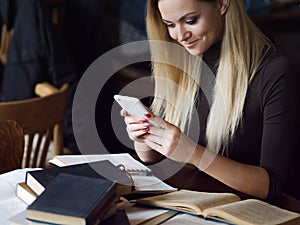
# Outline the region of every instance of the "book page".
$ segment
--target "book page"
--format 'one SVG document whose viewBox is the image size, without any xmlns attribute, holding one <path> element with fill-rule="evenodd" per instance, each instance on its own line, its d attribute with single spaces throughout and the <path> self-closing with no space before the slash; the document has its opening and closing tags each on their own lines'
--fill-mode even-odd
<svg viewBox="0 0 300 225">
<path fill-rule="evenodd" d="M 140 224 L 149 219 L 152 218 L 159 216 L 169 211 L 170 210 L 162 209 L 157 209 L 141 207 L 137 206 L 133 204 L 129 204 L 125 209 L 127 216 L 131 224 L 132 225 L 136 225 Z"/>
<path fill-rule="evenodd" d="M 136 200 L 137 203 L 147 205 L 169 208 L 180 210 L 192 213 L 197 215 L 201 214 L 204 209 L 233 202 L 241 200 L 237 195 L 229 193 L 213 193 L 201 192 L 185 190 L 180 190 L 173 192 L 157 196 L 149 197 Z"/>
<path fill-rule="evenodd" d="M 210 225 L 218 225 L 222 224 L 224 225 L 224 223 L 221 223 L 213 221 L 206 220 L 203 218 L 187 214 L 182 214 L 182 213 L 173 217 L 167 221 L 161 224 L 162 225 L 189 225 L 193 224 Z"/>
<path fill-rule="evenodd" d="M 8 221 L 10 225 L 34 225 L 32 224 L 37 225 L 51 225 L 49 224 L 44 222 L 40 222 L 34 221 L 35 222 L 26 219 L 26 210 L 23 211 L 16 215 L 10 218 Z"/>
<path fill-rule="evenodd" d="M 176 191 L 177 189 L 167 184 L 156 177 L 154 176 L 132 176 L 133 181 L 134 179 L 135 192 L 144 192 L 142 193 L 149 192 L 153 193 L 156 192 L 163 192 Z"/>
<path fill-rule="evenodd" d="M 17 214 L 23 211 L 27 208 L 27 205 L 20 200 L 16 198 L 11 198 L 13 199 L 9 199 L 2 201 L 1 199 L 0 208 L 0 224 L 3 225 L 9 225 L 8 220 L 8 219 Z"/>
<path fill-rule="evenodd" d="M 20 170 L 16 170 L 2 174 L 0 176 L 0 224 L 3 225 L 8 225 L 8 219 L 26 209 L 27 205 L 20 200 L 16 195 L 16 187 L 19 182 L 25 181 L 25 177 L 26 171 L 30 170 L 34 170 L 32 169 L 18 169 Z"/>
<path fill-rule="evenodd" d="M 216 207 L 212 209 L 209 209 L 205 211 L 207 215 L 213 216 L 217 216 L 232 222 L 243 225 L 243 224 L 248 225 L 258 224 L 261 225 L 269 225 L 280 224 L 298 217 L 300 216 L 298 213 L 291 212 L 272 205 L 262 201 L 253 199 L 246 200 L 237 202 L 226 205 Z"/>
<path fill-rule="evenodd" d="M 150 169 L 132 157 L 130 154 L 126 153 L 123 153 L 119 154 L 106 154 L 84 155 L 59 155 L 54 157 L 53 159 L 49 160 L 49 162 L 55 165 L 60 166 L 74 165 L 76 164 L 93 162 L 103 160 L 108 160 L 112 162 L 115 166 L 122 164 L 126 169 L 131 170 L 144 170 L 151 171 Z"/>
</svg>

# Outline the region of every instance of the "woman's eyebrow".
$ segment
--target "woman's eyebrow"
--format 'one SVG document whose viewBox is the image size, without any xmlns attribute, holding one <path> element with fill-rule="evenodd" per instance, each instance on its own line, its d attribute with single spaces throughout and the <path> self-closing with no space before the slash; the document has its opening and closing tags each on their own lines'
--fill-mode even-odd
<svg viewBox="0 0 300 225">
<path fill-rule="evenodd" d="M 177 20 L 179 21 L 177 22 L 180 22 L 184 20 L 185 20 L 185 18 L 191 15 L 197 14 L 199 12 L 194 11 L 196 12 L 190 12 L 185 14 Z M 172 23 L 172 22 L 162 18 L 162 20 L 166 23 Z"/>
</svg>

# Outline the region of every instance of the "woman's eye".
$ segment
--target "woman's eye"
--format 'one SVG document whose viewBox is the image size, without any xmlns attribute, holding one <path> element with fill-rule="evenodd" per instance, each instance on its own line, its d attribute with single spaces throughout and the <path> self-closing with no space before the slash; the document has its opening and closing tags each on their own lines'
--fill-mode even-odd
<svg viewBox="0 0 300 225">
<path fill-rule="evenodd" d="M 176 26 L 172 23 L 166 23 L 166 26 L 169 28 L 174 28 Z"/>
<path fill-rule="evenodd" d="M 190 19 L 186 20 L 186 23 L 190 25 L 192 25 L 196 23 L 197 22 L 197 18 L 192 18 L 194 19 Z"/>
</svg>

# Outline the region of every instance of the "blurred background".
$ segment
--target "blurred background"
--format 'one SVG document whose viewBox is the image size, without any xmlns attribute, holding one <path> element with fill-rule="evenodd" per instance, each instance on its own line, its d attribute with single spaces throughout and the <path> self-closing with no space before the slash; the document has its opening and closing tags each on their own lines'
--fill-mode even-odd
<svg viewBox="0 0 300 225">
<path fill-rule="evenodd" d="M 100 56 L 106 52 L 118 46 L 135 41 L 146 40 L 145 23 L 145 0 L 0 0 L 0 15 L 1 37 L 0 60 L 0 101 L 14 101 L 34 97 L 34 85 L 40 82 L 48 82 L 58 87 L 65 83 L 69 83 L 69 102 L 65 120 L 64 135 L 65 146 L 74 154 L 79 153 L 73 134 L 71 118 L 73 96 L 80 78 L 91 64 Z M 288 57 L 294 65 L 297 72 L 300 76 L 300 0 L 245 0 L 245 6 L 250 16 L 256 24 L 274 43 L 280 52 Z M 105 147 L 112 153 L 128 152 L 132 151 L 132 144 L 130 140 L 125 143 L 119 141 L 112 127 L 111 119 L 111 111 L 113 103 L 113 95 L 118 93 L 124 87 L 131 82 L 139 78 L 150 76 L 150 62 L 143 62 L 134 64 L 120 70 L 114 74 L 100 91 L 95 112 L 95 119 L 99 135 Z M 118 128 L 126 135 L 125 126 Z M 128 56 L 135 53 L 128 52 Z"/>
</svg>

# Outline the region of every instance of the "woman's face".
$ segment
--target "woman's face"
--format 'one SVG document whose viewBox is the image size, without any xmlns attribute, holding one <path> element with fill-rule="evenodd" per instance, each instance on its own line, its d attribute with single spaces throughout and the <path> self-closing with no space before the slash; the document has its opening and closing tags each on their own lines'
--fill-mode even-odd
<svg viewBox="0 0 300 225">
<path fill-rule="evenodd" d="M 214 44 L 222 39 L 223 29 L 223 21 L 222 16 L 226 11 L 219 0 L 210 2 L 195 0 L 158 0 L 158 7 L 161 14 L 162 18 L 168 29 L 170 36 L 185 48 L 191 55 L 201 55 L 206 51 Z"/>
</svg>

